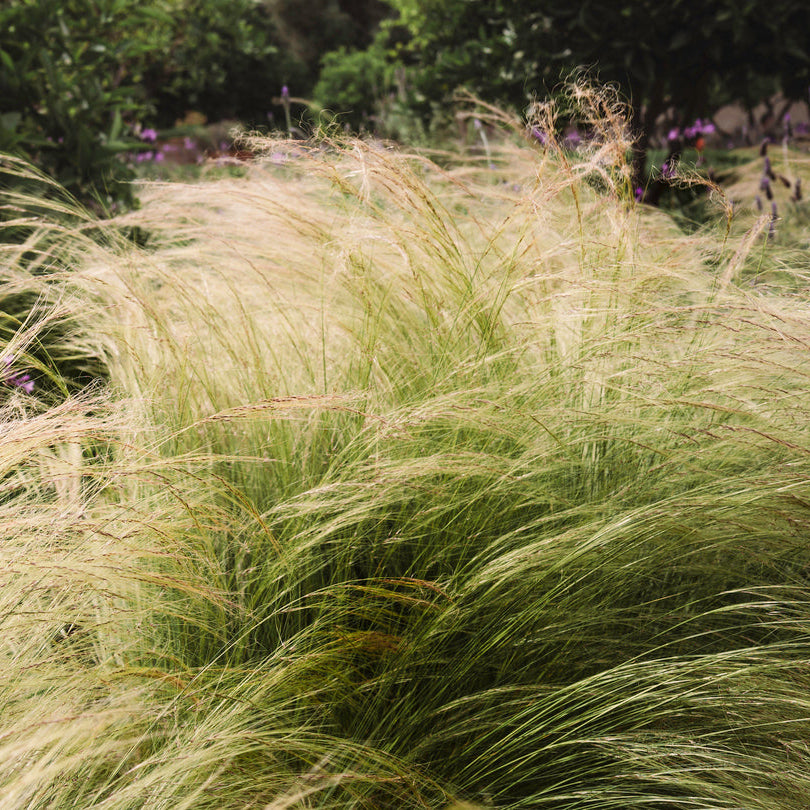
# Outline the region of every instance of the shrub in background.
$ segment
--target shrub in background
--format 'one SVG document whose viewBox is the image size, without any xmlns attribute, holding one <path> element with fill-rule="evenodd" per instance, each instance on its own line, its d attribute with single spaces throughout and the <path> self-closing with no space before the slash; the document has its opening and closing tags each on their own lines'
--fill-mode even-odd
<svg viewBox="0 0 810 810">
<path fill-rule="evenodd" d="M 133 175 L 120 154 L 131 147 L 130 126 L 150 112 L 150 104 L 142 83 L 143 71 L 151 53 L 165 47 L 169 16 L 160 3 L 144 3 L 133 0 L 17 0 L 0 8 L 0 150 L 29 159 L 81 200 L 93 200 L 101 210 L 118 201 L 131 202 L 131 191 L 126 183 Z"/>
<path fill-rule="evenodd" d="M 324 56 L 319 80 L 314 91 L 315 101 L 325 109 L 336 114 L 341 122 L 347 124 L 356 131 L 374 124 L 383 98 L 392 87 L 391 70 L 386 64 L 385 55 L 378 49 L 363 51 L 348 51 L 343 47 Z"/>
<path fill-rule="evenodd" d="M 642 181 L 649 139 L 658 117 L 670 107 L 678 109 L 685 122 L 708 114 L 720 104 L 737 99 L 750 106 L 780 87 L 787 98 L 805 99 L 810 78 L 810 51 L 805 33 L 810 25 L 810 6 L 798 3 L 771 3 L 755 0 L 743 4 L 729 0 L 714 0 L 696 5 L 687 2 L 659 3 L 652 0 L 606 3 L 551 0 L 540 4 L 525 0 L 391 0 L 411 34 L 410 51 L 420 66 L 418 73 L 420 89 L 427 97 L 444 103 L 460 85 L 489 102 L 499 100 L 521 110 L 535 95 L 558 85 L 560 77 L 581 66 L 593 66 L 602 81 L 614 83 L 630 101 L 631 122 L 638 136 L 634 146 L 634 171 L 637 183 Z M 687 32 L 681 23 L 688 8 L 691 26 Z M 605 27 L 605 12 L 621 24 Z"/>
<path fill-rule="evenodd" d="M 171 128 L 191 111 L 207 120 L 238 119 L 250 126 L 265 123 L 282 86 L 287 84 L 295 97 L 310 97 L 323 53 L 340 46 L 366 47 L 377 25 L 391 8 L 380 0 L 308 3 L 304 14 L 300 4 L 269 0 L 52 0 L 11 0 L 0 7 L 0 151 L 27 159 L 65 187 L 73 196 L 101 211 L 133 200 L 127 181 L 135 174 L 125 156 L 145 147 L 134 135 L 144 127 Z"/>
<path fill-rule="evenodd" d="M 313 92 L 315 105 L 337 117 L 339 121 L 356 131 L 367 129 L 385 137 L 411 143 L 419 143 L 424 140 L 427 121 L 432 126 L 441 122 L 444 112 L 414 85 L 411 60 L 405 47 L 410 38 L 407 29 L 391 20 L 383 20 L 373 41 L 366 50 L 349 49 L 342 47 L 323 55 L 318 82 Z"/>
<path fill-rule="evenodd" d="M 298 0 L 262 0 L 263 5 L 273 20 L 285 50 L 307 68 L 301 85 L 295 84 L 295 94 L 302 95 L 310 92 L 318 80 L 320 62 L 324 54 L 342 47 L 352 50 L 371 46 L 374 39 L 374 34 L 381 22 L 393 14 L 390 5 L 382 0 L 311 0 L 305 4 Z"/>
<path fill-rule="evenodd" d="M 132 155 L 145 146 L 135 135 L 146 124 L 170 125 L 193 109 L 212 121 L 229 116 L 264 121 L 273 94 L 284 80 L 292 82 L 302 72 L 278 45 L 276 30 L 265 8 L 252 0 L 224 3 L 213 0 L 74 0 L 64 3 L 54 0 L 15 0 L 0 10 L 0 151 L 28 159 L 83 202 L 93 201 L 95 210 L 104 210 L 117 203 L 131 204 Z M 36 185 L 25 185 L 27 192 L 40 193 Z M 19 176 L 13 187 L 21 188 Z"/>
<path fill-rule="evenodd" d="M 306 68 L 281 41 L 277 27 L 266 7 L 253 0 L 237 0 L 225 3 L 220 0 L 180 0 L 174 4 L 166 51 L 152 54 L 145 78 L 148 95 L 155 105 L 158 125 L 171 126 L 188 111 L 199 111 L 210 121 L 238 118 L 248 123 L 266 122 L 266 115 L 282 85 L 300 86 Z"/>
</svg>

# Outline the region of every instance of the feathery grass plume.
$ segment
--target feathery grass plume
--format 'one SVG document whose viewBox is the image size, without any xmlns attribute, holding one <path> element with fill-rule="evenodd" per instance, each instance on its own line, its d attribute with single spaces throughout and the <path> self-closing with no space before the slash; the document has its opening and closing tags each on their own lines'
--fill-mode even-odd
<svg viewBox="0 0 810 810">
<path fill-rule="evenodd" d="M 52 250 L 71 257 L 70 268 L 51 281 L 71 307 L 87 300 L 84 328 L 103 347 L 109 390 L 37 405 L 15 391 L 3 411 L 4 498 L 0 500 L 4 664 L 0 681 L 0 805 L 15 808 L 522 808 L 796 808 L 807 796 L 810 528 L 807 304 L 799 294 L 745 286 L 738 269 L 751 246 L 743 233 L 683 235 L 664 214 L 630 203 L 616 119 L 591 150 L 538 149 L 511 130 L 490 139 L 494 168 L 457 159 L 439 162 L 380 143 L 333 139 L 311 144 L 255 139 L 251 147 L 271 157 L 238 179 L 144 186 L 142 205 L 90 239 L 82 223 L 64 227 Z M 145 248 L 114 235 L 135 225 L 151 235 Z M 719 284 L 713 264 L 731 248 L 733 260 Z M 21 288 L 40 289 L 38 278 L 18 265 Z"/>
</svg>

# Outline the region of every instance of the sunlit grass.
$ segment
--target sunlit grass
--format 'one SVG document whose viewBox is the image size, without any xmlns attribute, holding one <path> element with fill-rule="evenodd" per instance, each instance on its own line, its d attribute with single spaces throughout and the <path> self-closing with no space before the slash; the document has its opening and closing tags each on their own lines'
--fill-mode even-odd
<svg viewBox="0 0 810 810">
<path fill-rule="evenodd" d="M 57 365 L 30 366 L 51 380 L 47 395 L 4 388 L 0 568 L 2 583 L 0 806 L 13 808 L 462 808 L 803 808 L 808 794 L 808 565 L 808 397 L 810 311 L 801 286 L 751 285 L 747 268 L 758 249 L 780 262 L 779 243 L 725 225 L 686 237 L 664 214 L 634 204 L 628 185 L 622 124 L 611 105 L 602 105 L 595 141 L 579 155 L 503 137 L 490 168 L 457 160 L 454 170 L 376 143 L 254 143 L 269 155 L 242 178 L 144 187 L 142 209 L 108 224 L 49 225 L 43 213 L 25 251 L 7 247 L 4 279 L 42 302 L 43 311 L 8 344 L 23 357 L 51 316 L 62 325 L 54 352 L 104 363 L 104 380 L 79 395 Z M 150 238 L 140 249 L 118 235 L 136 227 Z"/>
</svg>

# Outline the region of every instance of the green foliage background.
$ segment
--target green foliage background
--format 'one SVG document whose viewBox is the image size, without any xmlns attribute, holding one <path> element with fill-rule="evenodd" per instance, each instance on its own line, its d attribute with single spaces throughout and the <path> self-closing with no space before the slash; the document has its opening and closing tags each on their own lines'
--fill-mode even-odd
<svg viewBox="0 0 810 810">
<path fill-rule="evenodd" d="M 635 167 L 638 180 L 643 170 L 648 140 L 657 117 L 669 107 L 675 107 L 686 124 L 727 102 L 738 99 L 749 107 L 779 89 L 789 98 L 806 99 L 810 80 L 810 5 L 792 0 L 776 3 L 759 0 L 709 0 L 699 3 L 687 0 L 662 3 L 650 0 L 584 0 L 573 4 L 567 0 L 475 0 L 392 0 L 412 37 L 408 47 L 418 67 L 414 77 L 422 94 L 433 100 L 447 99 L 460 85 L 487 99 L 523 109 L 532 98 L 554 90 L 573 69 L 585 69 L 618 87 L 630 103 L 632 122 L 638 137 Z"/>
<path fill-rule="evenodd" d="M 130 173 L 116 155 L 127 147 L 125 121 L 137 121 L 149 111 L 149 102 L 142 81 L 149 53 L 166 48 L 168 16 L 161 16 L 159 5 L 122 0 L 41 0 L 17 0 L 0 8 L 0 104 L 0 151 L 28 157 L 77 196 L 86 198 L 106 194 L 108 200 L 117 197 L 130 198 L 127 186 L 111 186 L 115 181 L 129 179 Z"/>
<path fill-rule="evenodd" d="M 789 98 L 806 98 L 810 79 L 810 5 L 792 0 L 775 4 L 760 0 L 657 3 L 652 0 L 585 0 L 575 4 L 558 0 L 371 0 L 165 0 L 11 0 L 0 8 L 0 150 L 30 159 L 79 198 L 105 209 L 117 201 L 132 202 L 127 182 L 133 173 L 120 153 L 143 147 L 134 136 L 140 127 L 172 128 L 192 110 L 212 121 L 237 119 L 252 128 L 280 123 L 281 111 L 274 102 L 284 84 L 296 98 L 313 102 L 296 106 L 295 119 L 327 110 L 352 127 L 405 138 L 427 131 L 446 114 L 455 92 L 462 87 L 485 100 L 523 112 L 531 101 L 554 91 L 573 70 L 583 69 L 618 87 L 627 100 L 637 140 L 635 170 L 640 183 L 653 122 L 665 109 L 675 109 L 686 124 L 727 101 L 738 100 L 749 106 L 780 89 Z"/>
<path fill-rule="evenodd" d="M 0 151 L 29 159 L 78 198 L 103 210 L 117 202 L 132 203 L 128 181 L 133 172 L 121 155 L 143 146 L 134 135 L 143 127 L 171 128 L 190 111 L 199 112 L 209 120 L 238 119 L 250 126 L 267 123 L 273 100 L 285 83 L 299 96 L 307 96 L 316 82 L 321 55 L 339 46 L 362 47 L 370 43 L 370 31 L 390 9 L 379 0 L 344 0 L 308 4 L 306 16 L 298 5 L 277 0 L 70 0 L 12 0 L 0 7 Z"/>
</svg>

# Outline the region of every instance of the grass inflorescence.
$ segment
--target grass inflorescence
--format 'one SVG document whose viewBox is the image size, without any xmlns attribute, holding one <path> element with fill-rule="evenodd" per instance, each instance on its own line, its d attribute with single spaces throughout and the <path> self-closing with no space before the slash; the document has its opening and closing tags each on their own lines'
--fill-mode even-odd
<svg viewBox="0 0 810 810">
<path fill-rule="evenodd" d="M 429 159 L 381 144 L 349 141 L 306 144 L 256 140 L 251 147 L 268 155 L 240 178 L 144 187 L 142 208 L 108 223 L 28 217 L 25 248 L 5 246 L 4 280 L 15 295 L 33 296 L 39 309 L 4 340 L 40 387 L 2 389 L 0 595 L 0 806 L 11 808 L 762 808 L 803 808 L 810 793 L 810 579 L 809 315 L 801 274 L 782 289 L 747 272 L 762 238 L 727 226 L 685 236 L 666 215 L 634 203 L 617 107 L 581 91 L 594 135 L 579 152 L 510 135 L 490 140 L 487 163 Z M 83 388 L 44 356 L 44 348 L 98 374 Z M 122 237 L 135 228 L 150 236 L 140 247 Z"/>
</svg>

